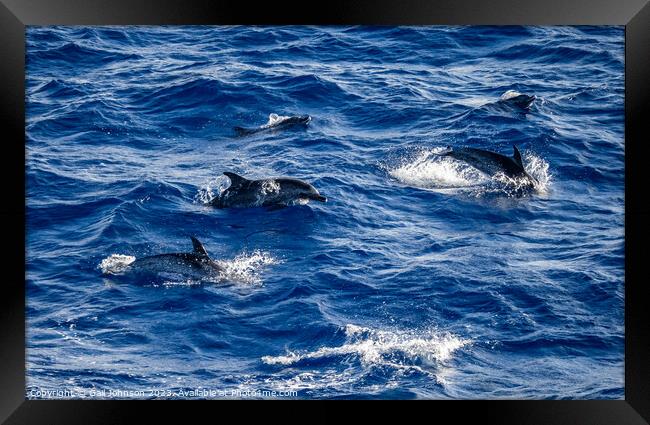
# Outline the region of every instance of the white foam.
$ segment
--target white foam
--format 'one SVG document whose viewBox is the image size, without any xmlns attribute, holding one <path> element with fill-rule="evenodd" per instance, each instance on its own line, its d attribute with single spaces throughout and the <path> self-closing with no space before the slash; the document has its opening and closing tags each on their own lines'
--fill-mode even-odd
<svg viewBox="0 0 650 425">
<path fill-rule="evenodd" d="M 222 260 L 217 262 L 223 269 L 219 279 L 236 283 L 240 283 L 252 285 L 258 285 L 262 283 L 261 272 L 267 266 L 280 263 L 280 261 L 272 256 L 268 253 L 263 251 L 256 250 L 250 253 L 245 252 L 238 255 L 233 260 Z"/>
<path fill-rule="evenodd" d="M 514 179 L 503 174 L 497 174 L 490 177 L 464 162 L 448 157 L 437 155 L 445 150 L 441 148 L 422 150 L 415 159 L 407 161 L 388 171 L 390 175 L 402 183 L 407 185 L 421 188 L 438 190 L 453 189 L 460 189 L 467 191 L 476 196 L 491 192 L 501 192 L 507 195 L 518 193 L 519 190 L 528 187 L 529 182 L 525 177 Z M 541 194 L 547 194 L 551 179 L 549 172 L 549 164 L 542 158 L 534 154 L 526 152 L 524 156 L 524 164 L 526 172 L 537 180 L 534 187 L 535 191 Z"/>
<path fill-rule="evenodd" d="M 269 116 L 269 121 L 264 125 L 260 127 L 263 128 L 268 128 L 272 126 L 276 125 L 289 118 L 291 117 L 287 116 L 283 116 L 273 113 L 272 112 Z"/>
<path fill-rule="evenodd" d="M 526 172 L 537 180 L 535 188 L 539 193 L 544 194 L 548 193 L 549 188 L 551 184 L 552 176 L 549 171 L 549 163 L 541 157 L 531 153 L 525 152 L 524 155 L 524 164 Z"/>
<path fill-rule="evenodd" d="M 209 179 L 203 186 L 199 188 L 199 189 L 194 197 L 194 202 L 202 204 L 210 204 L 214 199 L 218 197 L 228 188 L 230 184 L 230 180 L 224 175 L 222 175 L 217 177 Z"/>
<path fill-rule="evenodd" d="M 324 389 L 329 390 L 351 388 L 359 383 L 360 378 L 353 370 L 348 369 L 341 372 L 333 370 L 320 370 L 312 372 L 303 372 L 289 376 L 275 375 L 264 379 L 263 384 L 277 391 L 316 391 Z M 386 382 L 381 385 L 382 389 L 393 388 L 397 386 L 397 382 Z M 246 382 L 249 385 L 259 386 L 259 382 L 253 379 Z"/>
<path fill-rule="evenodd" d="M 455 351 L 471 342 L 463 339 L 449 333 L 438 333 L 432 329 L 421 331 L 376 330 L 349 324 L 344 327 L 346 340 L 343 345 L 335 347 L 323 347 L 311 352 L 305 352 L 301 353 L 288 351 L 285 355 L 273 356 L 265 356 L 261 359 L 265 364 L 289 366 L 305 360 L 344 356 L 354 356 L 365 366 L 386 366 L 398 369 L 415 369 L 422 372 L 426 372 L 424 367 L 444 363 L 451 359 Z"/>
<path fill-rule="evenodd" d="M 450 158 L 438 156 L 444 149 L 438 148 L 422 151 L 414 160 L 407 162 L 401 164 L 395 168 L 387 170 L 390 175 L 406 185 L 424 188 L 458 188 L 474 186 L 485 181 L 485 176 L 477 170 L 458 161 L 451 160 Z"/>
<path fill-rule="evenodd" d="M 135 261 L 136 257 L 132 256 L 117 254 L 113 254 L 108 257 L 102 260 L 98 266 L 101 270 L 103 274 L 117 274 L 123 272 L 131 263 Z"/>
</svg>

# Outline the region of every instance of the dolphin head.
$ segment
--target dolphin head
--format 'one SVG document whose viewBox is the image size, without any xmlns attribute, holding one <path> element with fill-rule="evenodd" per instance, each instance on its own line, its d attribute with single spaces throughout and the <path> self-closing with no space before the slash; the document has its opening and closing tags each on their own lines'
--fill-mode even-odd
<svg viewBox="0 0 650 425">
<path fill-rule="evenodd" d="M 535 96 L 531 96 L 522 94 L 522 95 L 517 96 L 508 100 L 509 103 L 518 107 L 522 109 L 529 109 L 534 101 L 535 100 Z"/>
<path fill-rule="evenodd" d="M 308 184 L 305 184 L 305 188 L 302 193 L 302 194 L 305 198 L 321 202 L 326 202 L 327 198 L 319 193 L 317 189 L 315 189 L 312 185 Z"/>
<path fill-rule="evenodd" d="M 283 189 L 291 188 L 291 190 L 295 195 L 296 198 L 300 199 L 315 200 L 321 202 L 326 202 L 327 198 L 319 193 L 319 192 L 315 187 L 308 183 L 295 179 L 282 179 L 285 180 L 280 183 Z"/>
<path fill-rule="evenodd" d="M 321 202 L 327 202 L 327 198 L 319 193 L 314 188 L 315 192 L 315 193 L 310 194 L 310 199 L 312 199 Z"/>
</svg>

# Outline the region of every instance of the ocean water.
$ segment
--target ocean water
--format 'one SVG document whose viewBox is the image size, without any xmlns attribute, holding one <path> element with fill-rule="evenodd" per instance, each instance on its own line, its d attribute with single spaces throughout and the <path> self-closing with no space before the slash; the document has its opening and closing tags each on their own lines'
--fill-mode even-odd
<svg viewBox="0 0 650 425">
<path fill-rule="evenodd" d="M 512 398 L 623 399 L 624 378 L 624 28 L 611 27 L 27 27 L 26 191 L 27 398 Z M 230 184 L 224 170 L 255 178 L 282 176 L 300 178 L 314 185 L 329 200 L 281 208 L 215 209 L 208 203 Z M 225 271 L 217 280 L 166 274 L 147 279 L 122 273 L 134 259 L 162 253 L 191 251 L 190 235 L 196 236 Z M 538 181 L 530 191 L 502 175 L 488 176 L 464 163 L 438 155 L 449 147 L 470 146 L 511 156 L 514 144 L 521 150 L 526 171 Z M 236 137 L 233 126 L 257 128 L 299 113 L 312 116 L 309 125 Z M 528 109 L 507 101 L 518 93 L 535 97 Z"/>
</svg>

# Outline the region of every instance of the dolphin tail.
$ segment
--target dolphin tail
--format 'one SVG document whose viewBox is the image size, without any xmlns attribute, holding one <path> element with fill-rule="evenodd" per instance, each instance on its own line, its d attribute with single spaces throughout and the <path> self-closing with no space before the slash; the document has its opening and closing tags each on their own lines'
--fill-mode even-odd
<svg viewBox="0 0 650 425">
<path fill-rule="evenodd" d="M 208 257 L 207 251 L 205 249 L 203 245 L 198 239 L 193 236 L 190 236 L 193 246 L 193 252 L 198 255 Z"/>
</svg>

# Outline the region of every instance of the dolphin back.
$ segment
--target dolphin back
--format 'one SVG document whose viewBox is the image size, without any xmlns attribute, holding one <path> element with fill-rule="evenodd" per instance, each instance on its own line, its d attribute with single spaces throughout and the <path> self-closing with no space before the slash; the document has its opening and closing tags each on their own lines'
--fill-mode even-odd
<svg viewBox="0 0 650 425">
<path fill-rule="evenodd" d="M 311 120 L 311 116 L 307 115 L 280 116 L 274 113 L 270 114 L 268 123 L 256 128 L 247 128 L 239 126 L 232 127 L 237 137 L 238 136 L 245 136 L 264 131 L 290 127 L 298 125 L 307 125 Z"/>
<path fill-rule="evenodd" d="M 240 126 L 237 126 L 233 127 L 233 130 L 237 136 L 244 136 L 252 134 L 256 132 L 256 130 L 242 127 Z"/>
<path fill-rule="evenodd" d="M 501 101 L 507 104 L 513 105 L 522 109 L 526 109 L 530 108 L 535 99 L 535 96 L 531 96 L 524 94 L 520 94 L 520 95 L 507 99 Z"/>
<path fill-rule="evenodd" d="M 448 156 L 466 163 L 482 172 L 492 175 L 498 172 L 502 172 L 511 177 L 516 177 L 522 175 L 526 176 L 534 181 L 534 179 L 527 174 L 523 165 L 522 157 L 516 146 L 513 146 L 513 157 L 511 157 L 494 152 L 470 147 L 450 148 L 439 155 L 444 156 Z"/>
<path fill-rule="evenodd" d="M 176 273 L 200 278 L 206 276 L 218 273 L 221 269 L 217 262 L 210 259 L 202 243 L 196 237 L 190 236 L 193 246 L 192 252 L 172 253 L 168 253 L 160 254 L 139 258 L 129 265 L 130 271 L 136 273 L 145 274 Z"/>
</svg>

